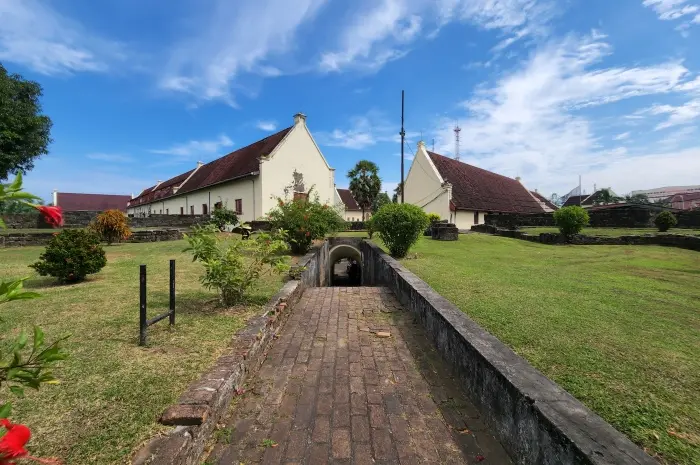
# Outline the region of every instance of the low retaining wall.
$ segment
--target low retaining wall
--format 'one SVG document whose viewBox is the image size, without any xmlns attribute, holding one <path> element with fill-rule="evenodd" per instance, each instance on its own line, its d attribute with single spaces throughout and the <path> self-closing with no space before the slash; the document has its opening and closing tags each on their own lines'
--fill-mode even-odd
<svg viewBox="0 0 700 465">
<path fill-rule="evenodd" d="M 249 320 L 245 327 L 235 335 L 229 350 L 219 358 L 213 367 L 196 382 L 189 386 L 176 403 L 166 409 L 159 421 L 163 424 L 176 427 L 166 436 L 156 438 L 135 454 L 131 464 L 172 465 L 199 465 L 201 455 L 218 421 L 227 410 L 232 398 L 242 387 L 246 379 L 262 365 L 270 344 L 280 330 L 305 288 L 322 285 L 324 280 L 322 271 L 324 250 L 327 258 L 328 246 L 327 242 L 302 258 L 291 274 L 297 277 L 285 284 L 281 291 L 269 301 L 260 315 Z"/>
<path fill-rule="evenodd" d="M 591 464 L 620 465 L 624 464 L 653 465 L 659 464 L 611 426 L 469 318 L 457 308 L 374 244 L 365 241 L 361 244 L 363 255 L 363 277 L 365 284 L 388 286 L 400 301 L 424 327 L 441 355 L 452 364 L 460 381 L 487 423 L 496 431 L 501 442 L 516 463 L 530 465 L 551 464 L 574 465 Z"/>
<path fill-rule="evenodd" d="M 12 233 L 0 235 L 0 247 L 42 246 L 48 244 L 55 232 L 40 233 Z M 169 241 L 182 239 L 183 235 L 183 231 L 178 229 L 154 229 L 152 230 L 145 230 L 133 231 L 131 237 L 123 242 L 134 243 Z"/>
<path fill-rule="evenodd" d="M 614 237 L 604 236 L 574 235 L 568 242 L 562 235 L 554 233 L 542 233 L 538 235 L 528 234 L 520 231 L 497 228 L 489 225 L 476 225 L 471 227 L 473 231 L 492 234 L 507 237 L 553 245 L 652 245 L 676 247 L 686 249 L 700 251 L 700 236 L 670 234 L 648 235 L 631 235 Z"/>
<path fill-rule="evenodd" d="M 129 227 L 136 228 L 174 227 L 187 228 L 210 221 L 211 217 L 208 215 L 178 215 L 152 214 L 150 216 L 144 217 L 129 217 Z"/>
</svg>

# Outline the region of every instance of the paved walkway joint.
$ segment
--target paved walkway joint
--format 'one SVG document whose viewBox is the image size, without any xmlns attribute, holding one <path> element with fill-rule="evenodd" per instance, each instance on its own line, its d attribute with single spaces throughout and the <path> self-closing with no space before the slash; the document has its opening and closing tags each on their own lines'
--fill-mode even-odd
<svg viewBox="0 0 700 465">
<path fill-rule="evenodd" d="M 264 364 L 232 407 L 229 417 L 215 435 L 217 441 L 206 463 L 215 464 L 386 464 L 490 464 L 507 465 L 512 463 L 501 446 L 481 420 L 478 412 L 457 385 L 447 365 L 442 361 L 422 329 L 402 307 L 388 289 L 367 287 L 347 288 L 308 288 L 272 347 Z"/>
</svg>

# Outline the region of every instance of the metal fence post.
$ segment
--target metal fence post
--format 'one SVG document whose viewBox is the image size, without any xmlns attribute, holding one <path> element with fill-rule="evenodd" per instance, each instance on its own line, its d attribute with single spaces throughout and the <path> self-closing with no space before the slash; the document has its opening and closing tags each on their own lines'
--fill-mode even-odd
<svg viewBox="0 0 700 465">
<path fill-rule="evenodd" d="M 169 308 L 170 312 L 169 322 L 170 326 L 175 324 L 175 260 L 171 258 L 170 263 L 170 304 Z"/>
<path fill-rule="evenodd" d="M 140 265 L 140 322 L 139 345 L 144 347 L 147 343 L 147 335 L 146 333 L 148 324 L 147 323 L 147 308 L 146 269 L 146 265 Z"/>
</svg>

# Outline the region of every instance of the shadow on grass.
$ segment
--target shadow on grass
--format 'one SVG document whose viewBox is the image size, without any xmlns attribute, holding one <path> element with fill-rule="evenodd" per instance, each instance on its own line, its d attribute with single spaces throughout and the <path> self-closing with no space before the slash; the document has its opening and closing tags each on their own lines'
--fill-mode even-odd
<svg viewBox="0 0 700 465">
<path fill-rule="evenodd" d="M 252 307 L 261 307 L 267 303 L 270 297 L 254 292 L 249 294 L 243 302 L 229 307 L 223 306 L 217 297 L 213 297 L 211 293 L 199 292 L 176 293 L 176 301 L 175 305 L 176 315 L 209 316 L 229 315 L 247 312 Z M 156 292 L 148 293 L 148 302 L 149 316 L 167 312 L 169 307 L 169 292 Z"/>
</svg>

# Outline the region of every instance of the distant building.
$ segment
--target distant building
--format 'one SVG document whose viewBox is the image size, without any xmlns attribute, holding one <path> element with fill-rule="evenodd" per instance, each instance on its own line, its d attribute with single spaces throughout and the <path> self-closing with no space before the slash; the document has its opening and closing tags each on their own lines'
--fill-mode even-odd
<svg viewBox="0 0 700 465">
<path fill-rule="evenodd" d="M 541 204 L 523 185 L 519 180 L 506 177 L 427 150 L 423 142 L 419 142 L 415 156 L 405 181 L 404 201 L 421 207 L 426 213 L 436 213 L 443 219 L 448 220 L 460 229 L 470 229 L 472 225 L 484 223 L 486 215 L 493 213 L 541 213 L 545 211 Z"/>
<path fill-rule="evenodd" d="M 102 211 L 115 209 L 126 213 L 128 202 L 132 199 L 131 195 L 88 194 L 86 193 L 66 193 L 55 191 L 53 193 L 53 205 L 61 207 L 63 211 L 67 212 L 80 211 Z"/>
<path fill-rule="evenodd" d="M 632 191 L 630 195 L 642 194 L 647 196 L 651 202 L 656 202 L 665 200 L 677 194 L 694 193 L 700 193 L 700 185 L 694 185 L 692 186 L 678 186 L 662 187 L 654 189 Z"/>
<path fill-rule="evenodd" d="M 602 203 L 603 190 L 609 190 L 611 195 L 614 197 L 620 197 L 612 191 L 609 187 L 608 189 L 601 189 L 597 190 L 592 194 L 576 195 L 568 197 L 562 207 L 575 206 L 581 206 L 584 208 L 589 208 L 595 205 L 598 205 Z"/>
<path fill-rule="evenodd" d="M 344 213 L 343 218 L 347 221 L 362 221 L 362 211 L 359 205 L 354 198 L 351 191 L 348 189 L 336 189 L 338 199 L 344 209 Z M 365 211 L 365 219 L 370 218 L 371 211 Z"/>
<path fill-rule="evenodd" d="M 306 115 L 295 114 L 294 125 L 237 150 L 206 164 L 198 163 L 194 169 L 146 189 L 129 203 L 128 214 L 136 216 L 146 216 L 152 214 L 184 215 L 209 214 L 216 208 L 227 208 L 235 211 L 242 222 L 255 220 L 264 216 L 276 205 L 276 197 L 284 198 L 286 187 L 293 187 L 293 198 L 307 195 L 312 187 L 322 203 L 333 204 L 335 197 L 334 171 L 327 163 L 306 125 Z"/>
<path fill-rule="evenodd" d="M 689 193 L 677 194 L 670 197 L 666 200 L 669 204 L 670 202 L 672 208 L 682 210 L 689 210 L 697 208 L 700 208 L 700 192 L 691 192 Z"/>
<path fill-rule="evenodd" d="M 536 191 L 530 191 L 531 195 L 539 202 L 545 212 L 551 212 L 555 211 L 560 208 L 557 206 L 548 199 Z"/>
</svg>

